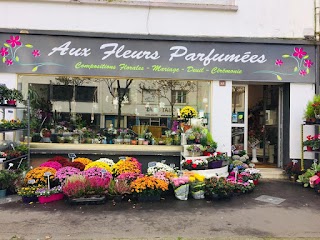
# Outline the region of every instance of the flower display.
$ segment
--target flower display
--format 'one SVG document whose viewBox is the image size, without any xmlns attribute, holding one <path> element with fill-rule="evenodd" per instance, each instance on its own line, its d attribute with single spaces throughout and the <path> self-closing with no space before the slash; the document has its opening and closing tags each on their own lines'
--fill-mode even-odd
<svg viewBox="0 0 320 240">
<path fill-rule="evenodd" d="M 208 163 L 207 159 L 205 158 L 195 158 L 189 159 L 187 158 L 181 161 L 181 163 L 183 168 L 186 169 L 190 170 L 195 169 L 205 169 L 207 167 Z"/>
<path fill-rule="evenodd" d="M 93 161 L 88 158 L 77 158 L 73 160 L 75 161 L 73 162 L 80 162 L 86 166 L 88 164 L 92 162 Z"/>
<path fill-rule="evenodd" d="M 107 164 L 112 168 L 114 164 L 115 164 L 113 160 L 108 158 L 101 158 L 95 161 L 98 162 L 103 162 Z"/>
<path fill-rule="evenodd" d="M 37 189 L 42 188 L 43 188 L 43 185 L 34 185 L 30 186 L 22 187 L 23 188 L 18 189 L 17 193 L 19 196 L 28 197 L 32 197 L 36 196 L 36 193 L 35 193 Z"/>
<path fill-rule="evenodd" d="M 56 156 L 48 160 L 48 162 L 52 162 L 51 161 L 60 163 L 63 167 L 67 164 L 69 163 L 68 159 L 64 157 L 60 156 Z"/>
<path fill-rule="evenodd" d="M 112 177 L 111 173 L 102 168 L 92 167 L 88 169 L 83 171 L 82 174 L 84 176 L 88 178 L 92 177 L 109 178 L 111 179 Z"/>
<path fill-rule="evenodd" d="M 67 166 L 67 167 L 60 168 L 56 173 L 56 178 L 61 182 L 59 183 L 63 183 L 65 180 L 67 178 L 73 175 L 79 174 L 81 171 L 77 168 Z"/>
<path fill-rule="evenodd" d="M 56 169 L 48 167 L 38 167 L 31 170 L 26 174 L 25 178 L 25 182 L 28 183 L 29 180 L 33 179 L 35 180 L 35 184 L 47 184 L 47 177 L 46 177 L 43 175 L 47 172 L 50 172 L 51 174 L 49 178 L 50 180 L 54 180 L 56 173 Z"/>
<path fill-rule="evenodd" d="M 169 183 L 169 178 L 167 177 L 166 172 L 160 171 L 153 174 L 154 177 L 165 181 Z"/>
<path fill-rule="evenodd" d="M 47 188 L 38 188 L 35 192 L 36 196 L 50 196 L 50 195 L 62 192 L 62 188 L 60 185 L 49 189 Z"/>
<path fill-rule="evenodd" d="M 86 165 L 84 170 L 86 170 L 94 167 L 97 168 L 105 169 L 107 171 L 111 173 L 112 171 L 111 167 L 106 163 L 104 162 L 99 162 L 95 161 L 93 162 L 92 162 Z"/>
<path fill-rule="evenodd" d="M 139 178 L 138 178 L 131 183 L 132 192 L 142 196 L 153 196 L 158 195 L 162 192 L 168 190 L 168 184 L 166 181 L 156 178 L 152 176 L 144 176 Z"/>
<path fill-rule="evenodd" d="M 64 167 L 68 166 L 69 167 L 73 167 L 79 169 L 81 171 L 83 171 L 85 169 L 85 165 L 83 163 L 79 162 L 69 162 L 65 164 Z"/>
<path fill-rule="evenodd" d="M 215 152 L 211 157 L 207 158 L 208 162 L 215 161 L 229 161 L 229 156 L 228 158 L 227 153 L 217 152 Z"/>
<path fill-rule="evenodd" d="M 234 188 L 234 183 L 230 181 L 227 181 L 227 179 L 223 177 L 217 178 L 218 177 L 213 177 L 209 179 L 206 179 L 205 182 L 205 194 L 210 197 L 214 197 L 221 198 L 231 197 L 235 187 Z"/>
<path fill-rule="evenodd" d="M 183 107 L 180 111 L 180 114 L 182 118 L 192 118 L 197 116 L 197 112 L 193 107 L 189 106 L 187 106 Z"/>
<path fill-rule="evenodd" d="M 190 180 L 188 176 L 183 175 L 183 176 L 178 177 L 174 177 L 170 179 L 171 182 L 174 187 L 178 187 L 185 184 L 189 183 Z"/>
<path fill-rule="evenodd" d="M 148 166 L 147 173 L 152 175 L 156 173 L 157 172 L 174 172 L 174 169 L 166 164 L 165 163 L 157 162 L 155 166 L 149 167 Z"/>
<path fill-rule="evenodd" d="M 48 167 L 53 168 L 57 170 L 63 167 L 62 166 L 59 162 L 53 161 L 49 161 L 51 162 L 46 162 L 41 164 L 40 167 Z"/>
<path fill-rule="evenodd" d="M 117 162 L 113 167 L 112 169 L 112 173 L 117 176 L 123 173 L 141 173 L 141 163 L 138 162 L 137 159 L 130 157 L 126 157 L 126 159 L 122 159 Z"/>
</svg>

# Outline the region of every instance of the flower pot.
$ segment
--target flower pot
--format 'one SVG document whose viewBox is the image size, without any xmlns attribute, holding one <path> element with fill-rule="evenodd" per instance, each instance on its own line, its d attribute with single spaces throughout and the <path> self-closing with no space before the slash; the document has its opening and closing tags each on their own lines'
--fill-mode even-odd
<svg viewBox="0 0 320 240">
<path fill-rule="evenodd" d="M 104 204 L 106 201 L 106 196 L 98 195 L 91 195 L 93 196 L 88 196 L 76 198 L 68 198 L 68 202 L 71 204 L 80 204 L 78 205 L 87 204 L 93 205 Z"/>
<path fill-rule="evenodd" d="M 208 162 L 208 168 L 211 169 L 221 168 L 222 166 L 223 161 L 221 160 L 217 161 L 214 161 Z"/>
<path fill-rule="evenodd" d="M 149 202 L 156 201 L 160 201 L 160 194 L 156 194 L 158 195 L 150 195 L 152 196 L 144 195 L 139 195 L 138 197 L 138 201 L 141 202 Z"/>
<path fill-rule="evenodd" d="M 131 140 L 131 145 L 137 145 L 137 140 Z"/>
<path fill-rule="evenodd" d="M 144 141 L 144 138 L 139 138 L 138 141 L 138 145 L 143 145 Z"/>
<path fill-rule="evenodd" d="M 131 141 L 131 139 L 129 139 L 125 138 L 124 140 L 124 144 L 129 145 L 130 145 Z"/>
<path fill-rule="evenodd" d="M 203 156 L 212 156 L 214 154 L 211 152 L 204 151 L 203 154 Z"/>
<path fill-rule="evenodd" d="M 205 198 L 204 193 L 204 191 L 202 190 L 196 192 L 192 192 L 192 197 L 195 199 L 204 199 Z"/>
<path fill-rule="evenodd" d="M 189 188 L 189 184 L 184 184 L 174 189 L 174 193 L 176 198 L 180 200 L 188 200 Z"/>
<path fill-rule="evenodd" d="M 56 201 L 63 199 L 64 195 L 63 193 L 55 193 L 57 194 L 53 194 L 49 196 L 40 196 L 38 197 L 39 203 L 43 204 L 46 203 Z"/>
<path fill-rule="evenodd" d="M 27 196 L 22 196 L 22 202 L 25 203 L 38 202 L 38 197 L 34 196 L 29 197 Z"/>
<path fill-rule="evenodd" d="M 16 100 L 7 100 L 7 105 L 14 106 L 16 105 Z"/>
<path fill-rule="evenodd" d="M 201 156 L 201 152 L 188 151 L 189 156 L 196 157 Z"/>
<path fill-rule="evenodd" d="M 6 196 L 6 191 L 8 190 L 4 189 L 0 189 L 0 198 L 5 198 Z"/>
<path fill-rule="evenodd" d="M 311 146 L 307 146 L 307 151 L 312 151 L 312 147 Z"/>
<path fill-rule="evenodd" d="M 258 178 L 257 180 L 253 180 L 254 185 L 258 185 L 259 181 Z"/>
</svg>

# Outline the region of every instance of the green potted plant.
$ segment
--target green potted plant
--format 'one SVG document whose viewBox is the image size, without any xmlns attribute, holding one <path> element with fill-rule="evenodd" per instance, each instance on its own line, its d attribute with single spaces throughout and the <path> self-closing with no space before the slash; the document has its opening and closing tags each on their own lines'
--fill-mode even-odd
<svg viewBox="0 0 320 240">
<path fill-rule="evenodd" d="M 8 94 L 8 90 L 9 90 L 5 84 L 0 84 L 0 104 L 3 104 L 3 101 L 7 98 Z"/>
<path fill-rule="evenodd" d="M 22 91 L 20 91 L 16 89 L 8 89 L 6 96 L 8 106 L 9 105 L 16 105 L 17 100 L 19 102 L 23 102 L 23 96 L 21 92 Z"/>
<path fill-rule="evenodd" d="M 218 177 L 213 177 L 209 179 L 206 179 L 205 182 L 205 195 L 208 199 L 212 200 L 216 199 L 220 199 L 231 198 L 233 194 L 234 188 L 234 183 L 231 182 L 226 180 L 227 179 L 223 177 L 217 178 Z"/>
<path fill-rule="evenodd" d="M 215 152 L 211 157 L 207 158 L 208 163 L 208 167 L 209 169 L 213 169 L 222 167 L 223 161 L 229 161 L 229 156 L 228 158 L 227 153 L 217 152 Z"/>
<path fill-rule="evenodd" d="M 4 198 L 6 196 L 7 188 L 8 190 L 13 183 L 13 182 L 16 178 L 14 172 L 10 171 L 12 170 L 3 169 L 1 170 L 0 171 L 0 198 Z"/>
</svg>

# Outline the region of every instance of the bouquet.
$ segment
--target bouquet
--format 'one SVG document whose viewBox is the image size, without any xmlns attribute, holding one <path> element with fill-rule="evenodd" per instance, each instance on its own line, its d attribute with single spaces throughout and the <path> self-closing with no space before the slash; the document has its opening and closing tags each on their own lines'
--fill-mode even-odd
<svg viewBox="0 0 320 240">
<path fill-rule="evenodd" d="M 190 180 L 188 176 L 183 175 L 183 176 L 178 177 L 174 177 L 170 179 L 172 185 L 173 185 L 175 197 L 180 200 L 186 200 L 188 199 L 189 189 L 189 184 Z"/>
</svg>

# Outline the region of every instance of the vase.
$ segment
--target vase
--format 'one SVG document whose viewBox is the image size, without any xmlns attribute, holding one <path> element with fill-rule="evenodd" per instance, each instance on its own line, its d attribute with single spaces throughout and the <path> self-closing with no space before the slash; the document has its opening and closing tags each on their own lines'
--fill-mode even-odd
<svg viewBox="0 0 320 240">
<path fill-rule="evenodd" d="M 22 202 L 25 203 L 38 202 L 38 197 L 34 196 L 22 196 Z"/>
<path fill-rule="evenodd" d="M 154 195 L 139 195 L 138 197 L 138 201 L 141 202 L 147 202 L 160 201 L 161 196 L 159 195 L 161 194 L 158 194 Z"/>
<path fill-rule="evenodd" d="M 6 191 L 8 190 L 4 189 L 0 189 L 0 198 L 5 198 L 6 196 Z"/>
<path fill-rule="evenodd" d="M 53 194 L 49 196 L 40 196 L 38 197 L 39 203 L 41 203 L 42 204 L 51 202 L 56 201 L 63 199 L 64 195 L 63 193 L 56 193 L 54 194 Z"/>
<path fill-rule="evenodd" d="M 257 150 L 254 146 L 254 148 L 252 148 L 252 158 L 251 162 L 254 163 L 258 163 L 259 162 L 257 158 Z"/>
<path fill-rule="evenodd" d="M 189 184 L 184 184 L 174 189 L 174 193 L 176 198 L 180 200 L 188 200 L 189 188 Z"/>
<path fill-rule="evenodd" d="M 91 205 L 95 205 L 104 204 L 106 201 L 106 196 L 102 195 L 90 195 L 92 196 L 87 196 L 75 198 L 68 198 L 68 202 L 71 204 L 76 204 L 81 205 L 86 204 Z"/>
<path fill-rule="evenodd" d="M 211 169 L 221 168 L 222 166 L 223 160 L 220 160 L 216 161 L 212 161 L 208 162 L 208 168 Z"/>
</svg>

